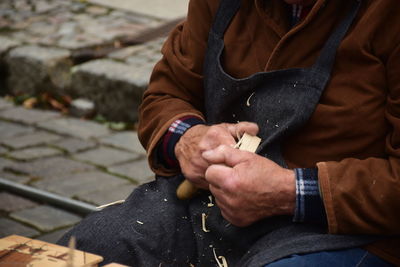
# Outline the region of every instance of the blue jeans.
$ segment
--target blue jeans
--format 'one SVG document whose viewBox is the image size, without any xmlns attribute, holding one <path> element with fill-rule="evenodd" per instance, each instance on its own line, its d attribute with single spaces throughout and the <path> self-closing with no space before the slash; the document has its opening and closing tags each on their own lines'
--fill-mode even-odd
<svg viewBox="0 0 400 267">
<path fill-rule="evenodd" d="M 320 266 L 351 267 L 389 267 L 393 265 L 374 255 L 363 249 L 359 248 L 354 248 L 352 249 L 341 250 L 335 251 L 326 251 L 320 252 L 301 255 L 291 255 L 290 257 L 284 258 L 266 265 L 265 267 L 300 267 L 305 266 L 309 267 Z"/>
</svg>

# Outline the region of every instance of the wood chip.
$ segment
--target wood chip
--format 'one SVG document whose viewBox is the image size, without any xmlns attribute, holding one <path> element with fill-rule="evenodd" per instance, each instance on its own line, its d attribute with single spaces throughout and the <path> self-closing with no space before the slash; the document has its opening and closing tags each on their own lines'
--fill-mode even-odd
<svg viewBox="0 0 400 267">
<path fill-rule="evenodd" d="M 213 248 L 213 251 L 214 257 L 218 265 L 218 267 L 228 267 L 228 264 L 226 258 L 223 256 L 217 256 L 215 248 Z"/>
<path fill-rule="evenodd" d="M 202 230 L 205 232 L 209 232 L 211 231 L 206 228 L 206 223 L 207 215 L 204 213 L 202 213 Z"/>
<path fill-rule="evenodd" d="M 255 93 L 254 91 L 249 97 L 246 102 L 246 104 L 249 108 L 250 104 L 250 100 Z"/>
<path fill-rule="evenodd" d="M 124 200 L 119 200 L 117 201 L 116 201 L 106 204 L 96 207 L 96 209 L 101 210 L 109 206 L 120 204 L 124 203 L 126 201 Z"/>
<path fill-rule="evenodd" d="M 210 201 L 207 205 L 207 207 L 213 207 L 214 205 L 212 195 L 208 196 L 208 197 Z"/>
</svg>

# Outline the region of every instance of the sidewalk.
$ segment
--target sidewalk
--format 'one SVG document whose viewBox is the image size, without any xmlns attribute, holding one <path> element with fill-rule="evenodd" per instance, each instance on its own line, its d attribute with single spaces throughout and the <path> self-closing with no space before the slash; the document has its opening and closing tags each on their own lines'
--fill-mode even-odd
<svg viewBox="0 0 400 267">
<path fill-rule="evenodd" d="M 85 98 L 94 103 L 96 111 L 110 120 L 135 121 L 141 96 L 147 85 L 152 67 L 160 57 L 160 49 L 171 21 L 179 19 L 182 15 L 182 7 L 172 7 L 163 14 L 140 13 L 140 8 L 132 11 L 132 5 L 127 9 L 93 4 L 107 1 L 41 0 L 1 0 L 0 5 L 0 95 L 9 92 L 21 95 L 36 95 L 44 91 L 53 94 L 66 94 L 78 99 Z M 13 104 L 4 97 L 0 97 L 0 177 L 17 183 L 26 185 L 97 206 L 125 198 L 136 186 L 154 179 L 154 175 L 148 167 L 145 152 L 138 140 L 136 131 L 114 131 L 102 124 L 65 116 L 58 112 L 24 108 Z M 12 234 L 17 234 L 50 242 L 54 242 L 67 230 L 83 218 L 79 215 L 0 190 L 0 238 Z M 144 5 L 150 0 L 140 0 Z M 173 10 L 180 10 L 175 17 Z M 168 4 L 162 7 L 168 10 Z M 155 34 L 150 31 L 156 29 Z"/>
<path fill-rule="evenodd" d="M 58 113 L 50 111 L 32 110 L 16 106 L 0 98 L 0 177 L 16 182 L 96 205 L 100 205 L 123 199 L 138 185 L 152 180 L 154 175 L 148 168 L 145 152 L 138 141 L 136 132 L 126 131 L 118 132 L 112 131 L 105 126 L 94 122 L 65 117 Z M 67 228 L 81 219 L 80 217 L 50 206 L 40 204 L 6 192 L 0 192 L 0 237 L 12 234 L 19 234 L 29 237 L 34 237 L 44 240 L 54 242 Z"/>
</svg>

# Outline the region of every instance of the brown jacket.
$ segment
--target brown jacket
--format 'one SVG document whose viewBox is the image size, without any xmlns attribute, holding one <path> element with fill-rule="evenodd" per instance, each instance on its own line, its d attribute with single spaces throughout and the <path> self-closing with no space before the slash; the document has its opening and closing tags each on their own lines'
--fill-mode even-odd
<svg viewBox="0 0 400 267">
<path fill-rule="evenodd" d="M 398 15 L 400 0 L 365 0 L 355 22 L 340 46 L 331 78 L 314 113 L 308 123 L 285 143 L 284 154 L 289 167 L 318 167 L 320 185 L 328 220 L 330 234 L 374 234 L 394 237 L 400 235 L 400 19 Z M 243 78 L 256 72 L 290 68 L 311 66 L 330 33 L 354 0 L 318 0 L 309 14 L 302 23 L 291 29 L 289 23 L 290 11 L 282 0 L 243 0 L 241 9 L 236 15 L 225 35 L 225 47 L 223 62 L 225 70 L 234 77 Z M 203 118 L 203 98 L 202 69 L 208 34 L 219 0 L 190 0 L 188 18 L 173 30 L 163 48 L 163 58 L 155 67 L 149 87 L 145 93 L 141 109 L 139 136 L 148 153 L 151 167 L 158 175 L 175 175 L 180 170 L 168 170 L 157 164 L 154 156 L 155 148 L 170 124 L 178 118 L 190 114 Z M 367 248 L 393 263 L 400 265 L 400 237 L 374 243 Z"/>
</svg>

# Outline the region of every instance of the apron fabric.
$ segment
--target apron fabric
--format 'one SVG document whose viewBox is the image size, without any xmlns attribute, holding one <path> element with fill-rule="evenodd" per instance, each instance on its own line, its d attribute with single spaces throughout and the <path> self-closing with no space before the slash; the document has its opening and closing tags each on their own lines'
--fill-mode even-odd
<svg viewBox="0 0 400 267">
<path fill-rule="evenodd" d="M 284 137 L 292 133 L 306 122 L 312 114 L 329 79 L 334 62 L 337 49 L 357 13 L 359 4 L 355 5 L 348 15 L 330 36 L 323 48 L 315 64 L 309 68 L 288 69 L 268 72 L 261 72 L 242 79 L 235 79 L 225 72 L 221 64 L 221 57 L 224 47 L 223 35 L 233 17 L 240 7 L 240 0 L 223 0 L 216 15 L 216 19 L 209 34 L 208 47 L 204 66 L 205 94 L 205 106 L 207 122 L 213 124 L 224 122 L 252 121 L 258 124 L 260 129 L 259 135 L 263 141 L 257 151 L 258 154 L 265 156 L 282 166 L 286 166 L 280 150 L 280 145 Z"/>
<path fill-rule="evenodd" d="M 356 247 L 372 242 L 374 238 L 364 236 L 326 235 L 326 226 L 293 223 L 291 216 L 279 216 L 265 219 L 247 227 L 241 228 L 233 226 L 224 219 L 209 192 L 203 192 L 189 201 L 178 200 L 176 196 L 176 188 L 185 178 L 181 175 L 172 178 L 156 177 L 156 181 L 140 186 L 132 192 L 124 204 L 108 207 L 102 211 L 91 214 L 62 238 L 58 243 L 66 246 L 72 234 L 77 240 L 77 248 L 85 251 L 99 254 L 105 257 L 104 263 L 117 262 L 134 266 L 213 266 L 217 266 L 218 257 L 223 256 L 230 266 L 263 266 L 278 259 L 294 254 Z M 207 112 L 206 117 L 209 124 L 224 122 L 253 121 L 259 125 L 262 143 L 256 152 L 286 167 L 280 148 L 283 137 L 291 134 L 308 120 L 314 110 L 329 79 L 337 48 L 357 13 L 359 2 L 355 6 L 328 39 L 313 67 L 302 69 L 291 69 L 257 73 L 245 79 L 235 79 L 224 71 L 220 59 L 224 48 L 223 35 L 240 6 L 240 0 L 222 0 L 212 28 L 210 32 L 204 70 L 206 108 Z"/>
</svg>

